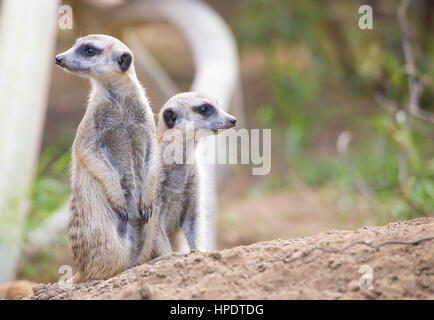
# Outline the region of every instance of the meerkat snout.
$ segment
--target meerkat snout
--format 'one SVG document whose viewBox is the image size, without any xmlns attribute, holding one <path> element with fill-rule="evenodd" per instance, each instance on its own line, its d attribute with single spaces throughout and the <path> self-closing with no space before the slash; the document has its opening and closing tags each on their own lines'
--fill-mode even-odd
<svg viewBox="0 0 434 320">
<path fill-rule="evenodd" d="M 59 55 L 55 57 L 55 63 L 60 66 L 61 66 L 63 61 L 62 57 L 60 57 Z"/>
<path fill-rule="evenodd" d="M 235 117 L 231 117 L 229 120 L 229 122 L 232 128 L 233 127 L 236 125 L 237 119 Z"/>
</svg>

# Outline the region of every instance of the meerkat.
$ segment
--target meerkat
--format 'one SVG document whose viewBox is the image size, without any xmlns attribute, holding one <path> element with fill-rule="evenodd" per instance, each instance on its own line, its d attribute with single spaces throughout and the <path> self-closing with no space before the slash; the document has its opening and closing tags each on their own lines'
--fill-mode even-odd
<svg viewBox="0 0 434 320">
<path fill-rule="evenodd" d="M 150 259 L 157 220 L 152 214 L 157 193 L 159 158 L 154 117 L 144 90 L 138 80 L 135 72 L 132 52 L 118 39 L 105 35 L 89 35 L 77 40 L 73 47 L 56 57 L 54 62 L 68 72 L 90 79 L 91 90 L 85 114 L 78 128 L 72 148 L 71 177 L 71 197 L 69 231 L 75 266 L 78 270 L 71 281 L 76 282 L 109 278 L 131 267 Z"/>
<path fill-rule="evenodd" d="M 171 253 L 176 245 L 176 235 L 181 229 L 187 240 L 191 250 L 202 249 L 199 241 L 200 215 L 203 214 L 201 191 L 201 173 L 200 168 L 194 160 L 195 156 L 195 147 L 191 148 L 197 137 L 196 133 L 200 130 L 215 134 L 224 129 L 234 127 L 237 119 L 218 108 L 216 102 L 201 94 L 193 92 L 187 92 L 176 95 L 167 101 L 160 111 L 157 128 L 160 151 L 161 166 L 159 182 L 160 188 L 158 199 L 160 209 L 158 230 L 155 242 L 155 251 L 157 256 Z M 174 162 L 170 151 L 180 143 L 183 152 L 181 164 Z M 178 140 L 172 138 L 173 134 L 177 134 Z M 201 134 L 202 138 L 207 134 Z"/>
</svg>

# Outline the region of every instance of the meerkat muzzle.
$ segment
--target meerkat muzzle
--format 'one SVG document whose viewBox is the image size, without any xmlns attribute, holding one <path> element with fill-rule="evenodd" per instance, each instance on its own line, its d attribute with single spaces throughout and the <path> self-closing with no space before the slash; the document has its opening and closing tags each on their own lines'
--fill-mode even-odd
<svg viewBox="0 0 434 320">
<path fill-rule="evenodd" d="M 55 63 L 60 66 L 64 65 L 63 64 L 63 58 L 58 55 L 58 56 L 55 57 Z"/>
</svg>

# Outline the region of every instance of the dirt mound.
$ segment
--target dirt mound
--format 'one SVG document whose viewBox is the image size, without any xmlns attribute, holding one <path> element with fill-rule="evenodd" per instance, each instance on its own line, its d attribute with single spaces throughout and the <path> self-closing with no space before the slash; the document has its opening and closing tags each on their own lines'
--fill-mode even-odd
<svg viewBox="0 0 434 320">
<path fill-rule="evenodd" d="M 330 231 L 313 236 L 287 240 L 274 240 L 207 253 L 193 252 L 186 254 L 174 254 L 160 258 L 127 271 L 107 281 L 92 281 L 78 285 L 64 284 L 37 285 L 34 289 L 34 294 L 30 299 L 378 299 L 434 299 L 434 218 L 422 218 L 409 221 L 392 223 L 383 227 L 366 227 L 353 231 Z M 370 275 L 372 275 L 372 287 L 367 289 L 370 285 Z"/>
</svg>

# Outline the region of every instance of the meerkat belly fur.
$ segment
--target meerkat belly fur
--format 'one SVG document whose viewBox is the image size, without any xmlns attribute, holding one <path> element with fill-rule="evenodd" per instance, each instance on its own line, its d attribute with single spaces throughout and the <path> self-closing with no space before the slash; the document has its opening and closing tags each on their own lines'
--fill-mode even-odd
<svg viewBox="0 0 434 320">
<path fill-rule="evenodd" d="M 160 112 L 158 123 L 158 138 L 160 149 L 161 169 L 159 181 L 160 187 L 158 202 L 160 210 L 159 219 L 159 226 L 155 243 L 155 250 L 158 255 L 170 254 L 177 245 L 176 240 L 177 233 L 182 230 L 191 249 L 201 249 L 200 236 L 202 226 L 200 217 L 203 213 L 202 205 L 205 198 L 202 194 L 201 180 L 201 172 L 195 160 L 195 146 L 196 138 L 205 136 L 209 134 L 216 134 L 221 130 L 233 127 L 236 123 L 236 119 L 217 107 L 216 102 L 201 94 L 192 92 L 187 92 L 176 95 L 167 101 Z M 182 157 L 173 160 L 173 150 L 177 148 L 182 150 Z"/>
<path fill-rule="evenodd" d="M 71 213 L 69 227 L 69 232 L 75 264 L 78 270 L 72 281 L 80 282 L 92 279 L 106 279 L 124 270 L 151 258 L 152 247 L 158 220 L 157 214 L 152 215 L 156 198 L 159 167 L 159 156 L 154 118 L 145 93 L 138 80 L 134 69 L 132 53 L 123 43 L 113 37 L 102 35 L 90 35 L 77 40 L 72 48 L 56 57 L 56 63 L 67 71 L 89 78 L 92 87 L 86 112 L 78 128 L 72 149 L 71 180 Z"/>
</svg>

